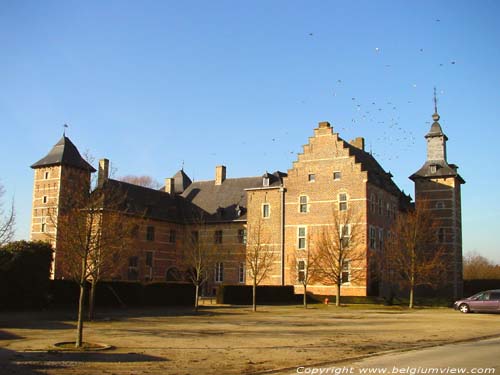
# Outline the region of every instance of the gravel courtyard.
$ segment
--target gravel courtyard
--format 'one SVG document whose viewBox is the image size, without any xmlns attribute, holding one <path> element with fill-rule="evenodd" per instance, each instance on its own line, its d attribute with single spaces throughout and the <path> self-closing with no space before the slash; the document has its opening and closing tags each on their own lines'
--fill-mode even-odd
<svg viewBox="0 0 500 375">
<path fill-rule="evenodd" d="M 261 306 L 256 314 L 247 307 L 208 306 L 196 315 L 189 310 L 164 309 L 99 311 L 95 322 L 85 324 L 84 341 L 111 344 L 114 348 L 109 351 L 81 353 L 62 353 L 51 350 L 56 342 L 74 341 L 75 331 L 74 313 L 68 311 L 20 313 L 0 313 L 0 374 L 127 374 L 251 374 L 301 366 L 341 361 L 390 350 L 398 350 L 447 343 L 455 341 L 500 335 L 500 314 L 462 314 L 447 308 L 409 310 L 397 307 L 365 306 L 340 307 L 315 305 L 306 310 L 297 306 Z"/>
</svg>

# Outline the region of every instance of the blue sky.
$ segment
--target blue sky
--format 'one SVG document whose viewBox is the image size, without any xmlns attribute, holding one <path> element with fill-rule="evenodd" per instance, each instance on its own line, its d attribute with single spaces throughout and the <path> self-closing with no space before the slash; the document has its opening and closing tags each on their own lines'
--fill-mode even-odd
<svg viewBox="0 0 500 375">
<path fill-rule="evenodd" d="M 62 134 L 62 124 L 69 123 L 68 135 L 81 151 L 89 150 L 96 158 L 109 157 L 117 171 L 115 175 L 147 174 L 160 181 L 183 168 L 195 180 L 213 179 L 215 164 L 227 164 L 229 177 L 262 175 L 266 171 L 287 170 L 319 121 L 329 121 L 345 140 L 361 135 L 384 168 L 392 173 L 399 186 L 413 195 L 413 183 L 407 178 L 424 163 L 426 155 L 425 138 L 433 111 L 433 86 L 437 87 L 441 124 L 448 137 L 448 161 L 457 164 L 466 183 L 463 188 L 463 217 L 464 251 L 476 251 L 500 263 L 495 233 L 500 229 L 500 204 L 495 194 L 500 178 L 491 168 L 500 163 L 495 141 L 499 138 L 500 98 L 500 26 L 498 22 L 500 3 L 496 1 L 242 1 L 0 1 L 0 123 L 4 136 L 0 154 L 2 162 L 0 177 L 9 198 L 15 197 L 18 238 L 28 238 L 33 175 L 29 166 L 47 153 Z"/>
</svg>

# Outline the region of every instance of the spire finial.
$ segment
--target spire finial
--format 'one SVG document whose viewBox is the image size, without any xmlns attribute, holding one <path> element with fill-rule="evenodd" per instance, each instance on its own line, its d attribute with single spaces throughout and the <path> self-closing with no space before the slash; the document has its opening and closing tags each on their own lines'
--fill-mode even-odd
<svg viewBox="0 0 500 375">
<path fill-rule="evenodd" d="M 66 134 L 66 129 L 69 127 L 68 124 L 65 123 L 63 126 L 63 135 L 65 138 Z"/>
<path fill-rule="evenodd" d="M 440 117 L 438 113 L 437 106 L 437 100 L 436 87 L 434 87 L 434 113 L 432 117 L 435 122 L 439 121 Z"/>
</svg>

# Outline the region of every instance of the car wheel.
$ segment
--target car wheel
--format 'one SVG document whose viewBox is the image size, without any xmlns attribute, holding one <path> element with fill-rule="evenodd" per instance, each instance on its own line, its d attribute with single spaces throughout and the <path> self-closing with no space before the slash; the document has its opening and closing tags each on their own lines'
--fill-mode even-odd
<svg viewBox="0 0 500 375">
<path fill-rule="evenodd" d="M 468 305 L 466 304 L 462 304 L 459 306 L 459 310 L 463 313 L 469 313 L 470 311 L 470 309 Z"/>
</svg>

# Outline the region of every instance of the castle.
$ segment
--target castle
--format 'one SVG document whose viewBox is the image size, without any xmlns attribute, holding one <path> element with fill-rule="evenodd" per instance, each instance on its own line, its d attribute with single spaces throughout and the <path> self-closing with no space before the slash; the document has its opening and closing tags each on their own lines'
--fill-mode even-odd
<svg viewBox="0 0 500 375">
<path fill-rule="evenodd" d="M 216 166 L 214 180 L 193 182 L 182 169 L 166 180 L 163 189 L 156 190 L 109 178 L 109 160 L 99 160 L 97 187 L 109 186 L 125 195 L 124 220 L 135 220 L 137 228 L 133 254 L 125 267 L 116 270 L 115 278 L 125 280 L 156 281 L 181 281 L 186 270 L 182 254 L 184 245 L 194 237 L 217 248 L 217 257 L 213 265 L 213 273 L 204 287 L 204 293 L 211 294 L 220 284 L 249 284 L 245 253 L 253 240 L 249 234 L 249 225 L 257 223 L 266 237 L 266 246 L 272 247 L 276 256 L 271 270 L 261 285 L 300 285 L 298 277 L 304 266 L 303 254 L 309 245 L 309 234 L 332 225 L 332 207 L 342 211 L 355 209 L 359 216 L 357 226 L 361 229 L 360 260 L 343 264 L 342 295 L 366 296 L 380 293 L 372 258 L 382 247 L 396 215 L 411 208 L 411 198 L 400 190 L 391 177 L 365 148 L 364 138 L 357 138 L 349 142 L 343 140 L 328 122 L 320 122 L 295 162 L 287 172 L 266 173 L 259 177 L 227 178 L 226 166 Z M 430 203 L 430 209 L 440 222 L 439 239 L 446 247 L 454 298 L 460 296 L 462 288 L 462 253 L 460 188 L 464 181 L 457 172 L 457 166 L 447 163 L 446 148 L 447 138 L 440 125 L 436 108 L 430 131 L 427 135 L 427 159 L 422 167 L 410 177 L 415 183 L 415 203 L 425 200 Z M 63 136 L 46 156 L 31 166 L 34 170 L 34 180 L 31 240 L 51 240 L 55 249 L 52 273 L 54 278 L 65 278 L 61 266 L 65 256 L 58 251 L 64 239 L 57 235 L 57 226 L 48 219 L 50 211 L 58 221 L 61 202 L 68 199 L 77 191 L 89 191 L 91 174 L 97 171 L 82 158 L 78 150 L 68 137 Z M 317 282 L 307 288 L 313 293 L 333 294 L 333 286 Z M 203 234 L 192 216 L 193 212 L 202 213 Z M 351 280 L 350 274 L 355 270 L 362 276 Z"/>
</svg>

